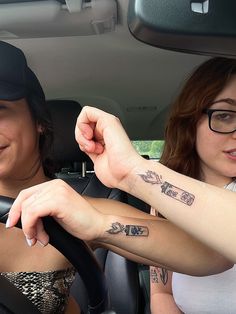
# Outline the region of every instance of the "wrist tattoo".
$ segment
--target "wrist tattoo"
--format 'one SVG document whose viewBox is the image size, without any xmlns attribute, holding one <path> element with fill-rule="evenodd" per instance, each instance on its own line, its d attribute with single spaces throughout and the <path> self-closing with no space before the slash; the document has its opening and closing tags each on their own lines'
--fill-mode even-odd
<svg viewBox="0 0 236 314">
<path fill-rule="evenodd" d="M 154 283 L 159 283 L 161 281 L 163 285 L 166 285 L 168 280 L 168 272 L 165 268 L 155 267 L 151 266 L 153 267 L 150 267 L 150 274 L 151 282 Z"/>
<path fill-rule="evenodd" d="M 155 267 L 150 267 L 150 278 L 152 283 L 158 283 L 158 279 L 157 268 Z"/>
<path fill-rule="evenodd" d="M 124 234 L 127 236 L 148 236 L 149 234 L 149 230 L 146 226 L 132 225 L 124 225 L 118 222 L 114 222 L 116 223 L 112 223 L 111 228 L 105 232 L 112 234 L 126 233 Z"/>
<path fill-rule="evenodd" d="M 159 176 L 156 172 L 148 170 L 145 174 L 139 174 L 139 175 L 144 181 L 153 185 L 156 184 L 161 186 L 161 192 L 168 196 L 177 200 L 189 206 L 193 204 L 195 197 L 194 195 L 169 183 L 165 181 L 162 180 L 162 176 Z"/>
</svg>

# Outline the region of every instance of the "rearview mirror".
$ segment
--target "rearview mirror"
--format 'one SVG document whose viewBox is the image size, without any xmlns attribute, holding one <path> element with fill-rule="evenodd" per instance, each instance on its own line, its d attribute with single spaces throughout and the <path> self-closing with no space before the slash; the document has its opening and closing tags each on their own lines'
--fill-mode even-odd
<svg viewBox="0 0 236 314">
<path fill-rule="evenodd" d="M 131 32 L 136 39 L 151 45 L 166 49 L 199 54 L 225 56 L 236 56 L 236 0 L 167 0 L 130 0 L 129 4 L 128 21 L 128 25 Z"/>
</svg>

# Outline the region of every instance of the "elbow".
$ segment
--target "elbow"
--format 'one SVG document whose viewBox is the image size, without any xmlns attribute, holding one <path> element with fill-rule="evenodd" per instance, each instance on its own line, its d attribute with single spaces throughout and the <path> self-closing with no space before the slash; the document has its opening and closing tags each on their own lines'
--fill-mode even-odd
<svg viewBox="0 0 236 314">
<path fill-rule="evenodd" d="M 215 274 L 223 272 L 230 269 L 234 266 L 234 263 L 231 261 L 225 258 L 221 258 L 223 259 L 218 261 L 220 262 L 214 267 L 213 266 L 213 270 L 212 274 Z"/>
<path fill-rule="evenodd" d="M 207 276 L 221 273 L 230 269 L 234 266 L 234 263 L 231 261 L 223 257 L 219 257 L 218 255 L 218 257 L 214 259 L 210 265 L 209 264 L 204 267 L 200 267 L 198 273 L 195 273 L 195 276 Z"/>
</svg>

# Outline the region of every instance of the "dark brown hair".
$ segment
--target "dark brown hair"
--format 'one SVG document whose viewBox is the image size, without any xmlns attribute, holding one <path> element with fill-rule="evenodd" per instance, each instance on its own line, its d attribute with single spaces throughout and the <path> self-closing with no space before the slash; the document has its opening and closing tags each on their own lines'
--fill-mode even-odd
<svg viewBox="0 0 236 314">
<path fill-rule="evenodd" d="M 197 123 L 201 117 L 203 109 L 209 107 L 225 86 L 232 75 L 236 73 L 236 59 L 231 59 L 220 57 L 207 60 L 197 68 L 186 82 L 182 90 L 174 103 L 173 103 L 167 123 L 165 133 L 165 142 L 162 156 L 160 162 L 170 168 L 178 172 L 197 179 L 200 179 L 200 162 L 195 148 L 196 134 L 196 129 Z"/>
<path fill-rule="evenodd" d="M 44 170 L 45 175 L 51 178 L 55 177 L 54 176 L 56 167 L 54 162 L 51 157 L 51 151 L 53 143 L 53 129 L 51 116 L 47 108 L 45 100 L 40 99 L 33 94 L 29 94 L 26 100 L 28 104 L 33 120 L 37 123 L 42 127 L 43 131 L 39 138 L 39 150 L 41 162 Z"/>
</svg>

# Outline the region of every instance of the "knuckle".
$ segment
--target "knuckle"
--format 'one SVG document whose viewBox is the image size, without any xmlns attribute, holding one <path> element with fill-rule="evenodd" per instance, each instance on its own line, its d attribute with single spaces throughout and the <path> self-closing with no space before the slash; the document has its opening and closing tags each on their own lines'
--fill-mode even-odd
<svg viewBox="0 0 236 314">
<path fill-rule="evenodd" d="M 58 179 L 53 180 L 54 184 L 57 186 L 59 186 L 65 182 L 61 179 L 57 178 Z"/>
<path fill-rule="evenodd" d="M 57 196 L 67 197 L 69 193 L 69 189 L 67 183 L 60 179 L 56 179 L 57 192 L 59 195 Z"/>
<path fill-rule="evenodd" d="M 18 198 L 24 198 L 25 194 L 26 196 L 27 190 L 28 189 L 24 189 L 20 191 L 18 195 Z"/>
<path fill-rule="evenodd" d="M 21 208 L 22 212 L 26 212 L 25 211 L 28 206 L 28 199 L 26 199 L 22 201 L 21 204 Z"/>
<path fill-rule="evenodd" d="M 116 116 L 114 116 L 116 121 L 120 123 L 118 124 L 121 124 L 120 118 Z"/>
<path fill-rule="evenodd" d="M 59 190 L 64 190 L 64 189 L 67 185 L 64 180 L 60 179 L 55 179 L 54 182 L 55 188 Z"/>
</svg>

